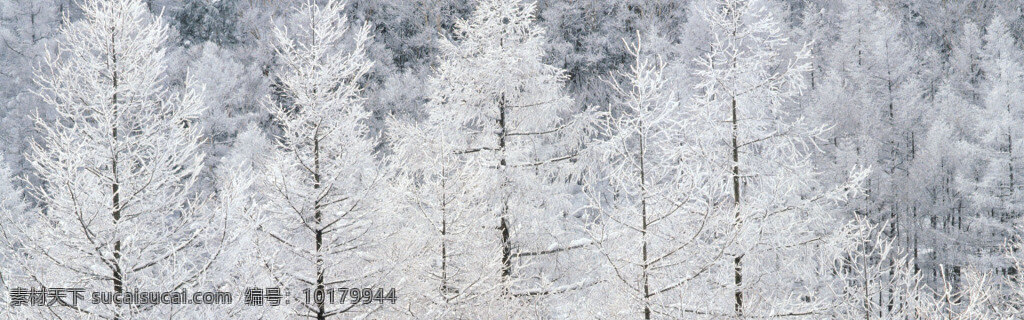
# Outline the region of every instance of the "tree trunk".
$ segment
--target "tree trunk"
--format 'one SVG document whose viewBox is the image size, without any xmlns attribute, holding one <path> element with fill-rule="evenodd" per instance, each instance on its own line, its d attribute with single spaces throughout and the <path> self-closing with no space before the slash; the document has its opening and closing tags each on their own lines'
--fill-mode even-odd
<svg viewBox="0 0 1024 320">
<path fill-rule="evenodd" d="M 510 228 L 508 218 L 508 196 L 506 188 L 509 183 L 508 178 L 506 143 L 507 130 L 506 109 L 506 100 L 503 93 L 499 101 L 499 117 L 498 121 L 499 127 L 499 151 L 501 155 L 499 163 L 499 170 L 501 170 L 504 179 L 502 188 L 503 198 L 502 208 L 500 215 L 499 231 L 501 235 L 502 253 L 502 269 L 501 273 L 504 293 L 507 295 L 511 294 L 510 290 L 512 263 L 512 250 Z"/>
<path fill-rule="evenodd" d="M 318 194 L 314 204 L 314 222 L 316 265 L 316 290 L 314 293 L 314 297 L 319 293 L 323 296 L 325 294 L 324 267 L 324 262 L 322 254 L 323 244 L 323 236 L 324 230 L 322 226 L 322 209 L 319 200 L 320 198 Z M 319 147 L 319 135 L 314 135 L 314 147 L 313 151 L 314 157 L 314 190 L 320 191 L 321 185 Z M 318 301 L 314 298 L 317 308 L 317 319 L 322 320 L 326 319 L 326 311 L 323 299 Z"/>
<path fill-rule="evenodd" d="M 113 93 L 111 101 L 113 111 L 112 116 L 111 140 L 112 146 L 111 164 L 112 184 L 111 188 L 112 194 L 112 217 L 114 227 L 116 230 L 121 218 L 120 187 L 118 172 L 118 152 L 117 148 L 119 115 L 118 104 L 118 97 L 119 77 L 117 69 L 117 65 L 118 61 L 115 43 L 115 33 L 111 33 L 111 38 L 110 49 L 112 74 L 111 76 Z M 120 294 L 124 292 L 124 274 L 120 264 L 122 244 L 120 238 L 115 238 L 113 246 L 112 278 L 114 294 Z M 115 320 L 119 319 L 119 314 L 115 312 Z M 119 306 L 114 309 L 120 310 Z M 117 232 L 114 237 L 118 237 Z"/>
<path fill-rule="evenodd" d="M 640 133 L 639 142 L 639 172 L 641 200 L 641 229 L 640 227 L 642 246 L 641 245 L 642 266 L 641 277 L 643 296 L 644 319 L 647 320 L 651 319 L 649 279 L 648 241 L 648 218 L 646 208 L 646 196 L 645 155 L 645 136 L 643 120 L 641 119 L 638 124 Z"/>
<path fill-rule="evenodd" d="M 737 107 L 736 97 L 731 98 L 731 117 L 732 131 L 732 184 L 734 203 L 734 214 L 738 231 L 740 228 L 741 220 L 740 211 L 740 193 L 738 143 L 738 130 Z M 734 258 L 734 306 L 737 317 L 743 318 L 742 268 L 742 260 L 743 254 L 738 252 Z"/>
</svg>

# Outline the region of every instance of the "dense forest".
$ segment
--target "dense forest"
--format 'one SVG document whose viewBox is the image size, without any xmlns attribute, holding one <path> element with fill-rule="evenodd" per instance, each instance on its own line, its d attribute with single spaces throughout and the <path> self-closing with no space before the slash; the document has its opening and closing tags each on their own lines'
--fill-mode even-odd
<svg viewBox="0 0 1024 320">
<path fill-rule="evenodd" d="M 286 319 L 1017 319 L 1024 313 L 1024 119 L 1024 0 L 348 0 L 0 0 L 0 319 Z M 89 293 L 181 292 L 231 291 L 232 304 L 147 302 L 95 303 Z M 253 289 L 285 300 L 268 305 L 253 301 Z M 51 300 L 85 293 L 74 306 Z"/>
</svg>

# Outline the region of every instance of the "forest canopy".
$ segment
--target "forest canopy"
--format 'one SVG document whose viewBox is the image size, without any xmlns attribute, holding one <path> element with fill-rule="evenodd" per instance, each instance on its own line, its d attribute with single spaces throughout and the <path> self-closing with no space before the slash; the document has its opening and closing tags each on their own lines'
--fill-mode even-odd
<svg viewBox="0 0 1024 320">
<path fill-rule="evenodd" d="M 1024 2 L 1011 0 L 534 0 L 296 0 L 0 0 L 0 318 L 477 319 L 1010 319 L 1024 314 L 1024 152 Z"/>
</svg>

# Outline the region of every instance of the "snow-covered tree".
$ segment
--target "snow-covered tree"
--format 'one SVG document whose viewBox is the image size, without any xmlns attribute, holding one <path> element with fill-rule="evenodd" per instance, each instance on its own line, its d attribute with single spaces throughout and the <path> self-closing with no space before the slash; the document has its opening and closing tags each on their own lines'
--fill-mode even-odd
<svg viewBox="0 0 1024 320">
<path fill-rule="evenodd" d="M 823 289 L 820 272 L 827 262 L 819 254 L 833 250 L 825 246 L 838 218 L 830 208 L 836 200 L 844 200 L 849 192 L 855 191 L 865 172 L 857 169 L 850 178 L 851 184 L 842 184 L 835 190 L 821 183 L 808 157 L 827 127 L 812 124 L 798 113 L 793 101 L 805 88 L 805 75 L 809 70 L 807 46 L 793 45 L 784 34 L 782 23 L 764 10 L 771 2 L 722 0 L 709 3 L 701 12 L 700 18 L 709 26 L 711 40 L 695 74 L 700 80 L 698 91 L 687 111 L 701 125 L 691 131 L 701 136 L 693 147 L 708 146 L 715 149 L 708 157 L 710 168 L 715 168 L 724 179 L 710 181 L 723 185 L 717 190 L 725 190 L 704 201 L 728 201 L 716 214 L 727 216 L 736 235 L 716 271 L 719 275 L 713 297 L 727 303 L 717 303 L 704 312 L 742 317 L 763 317 L 809 314 L 820 311 L 815 291 Z"/>
<path fill-rule="evenodd" d="M 448 135 L 453 150 L 465 160 L 483 168 L 487 198 L 478 209 L 493 215 L 484 227 L 496 230 L 493 235 L 500 243 L 499 250 L 491 253 L 499 257 L 502 293 L 508 299 L 540 299 L 582 287 L 590 280 L 586 274 L 574 268 L 572 259 L 581 255 L 582 240 L 581 221 L 571 204 L 571 182 L 579 171 L 576 159 L 588 129 L 592 112 L 578 112 L 572 101 L 560 88 L 565 78 L 564 71 L 544 63 L 544 31 L 533 24 L 533 5 L 524 5 L 512 0 L 480 1 L 470 18 L 457 24 L 455 41 L 443 40 L 441 44 L 442 55 L 431 83 L 433 89 L 428 106 L 430 122 L 442 124 L 438 134 Z"/>
<path fill-rule="evenodd" d="M 455 148 L 458 144 L 448 141 L 453 137 L 438 132 L 444 124 L 429 122 L 423 123 L 394 123 L 392 131 L 395 135 L 393 142 L 399 172 L 394 185 L 395 201 L 403 219 L 393 221 L 391 225 L 404 231 L 395 245 L 400 254 L 393 257 L 404 265 L 400 269 L 406 282 L 399 291 L 407 293 L 397 308 L 400 315 L 421 318 L 480 318 L 501 314 L 501 259 L 493 252 L 500 252 L 500 241 L 486 226 L 492 225 L 493 215 L 486 210 L 480 210 L 488 201 L 487 167 L 466 161 Z"/>
<path fill-rule="evenodd" d="M 29 192 L 41 208 L 15 220 L 10 227 L 33 241 L 22 241 L 24 255 L 13 261 L 22 273 L 10 283 L 24 287 L 78 287 L 90 291 L 122 293 L 134 291 L 171 291 L 201 284 L 197 281 L 221 251 L 213 213 L 204 208 L 204 197 L 192 187 L 202 168 L 203 155 L 197 151 L 200 141 L 195 118 L 203 109 L 198 93 L 189 88 L 180 93 L 171 92 L 164 80 L 164 47 L 169 28 L 157 17 L 150 14 L 141 0 L 111 0 L 82 3 L 84 18 L 76 23 L 65 22 L 57 46 L 58 55 L 48 57 L 37 78 L 42 100 L 56 110 L 56 121 L 37 118 L 36 126 L 41 135 L 28 156 L 36 175 Z M 18 310 L 23 312 L 73 317 L 90 315 L 103 318 L 142 317 L 163 313 L 176 306 L 100 304 L 81 304 L 78 309 L 55 307 Z"/>
<path fill-rule="evenodd" d="M 1024 132 L 1015 129 L 1024 119 L 1024 69 L 1021 65 L 1024 54 L 1008 31 L 1004 22 L 1000 16 L 996 16 L 986 30 L 981 66 L 983 76 L 984 112 L 978 124 L 984 151 L 980 159 L 987 164 L 977 189 L 971 194 L 980 211 L 987 211 L 990 217 L 1004 223 L 1017 219 L 1024 208 L 1024 195 L 1020 182 L 1022 167 L 1020 149 Z M 1012 226 L 1006 225 L 1006 229 L 1013 230 Z"/>
<path fill-rule="evenodd" d="M 308 3 L 298 6 L 293 26 L 275 28 L 275 48 L 281 66 L 277 73 L 281 98 L 271 106 L 273 116 L 281 130 L 277 144 L 257 182 L 262 198 L 261 211 L 254 218 L 257 246 L 252 258 L 258 260 L 265 272 L 261 282 L 254 284 L 308 291 L 308 295 L 326 294 L 340 287 L 376 287 L 380 267 L 372 256 L 373 244 L 385 237 L 373 222 L 381 213 L 376 196 L 384 182 L 374 147 L 377 143 L 365 125 L 369 113 L 362 104 L 360 80 L 371 66 L 364 53 L 364 46 L 369 40 L 367 27 L 350 31 L 341 2 L 330 1 L 323 5 Z M 315 299 L 301 299 L 285 312 L 320 319 L 335 317 L 343 312 L 372 311 L 361 304 L 336 304 Z"/>
<path fill-rule="evenodd" d="M 609 80 L 618 95 L 616 103 L 609 109 L 611 116 L 600 125 L 608 139 L 593 146 L 604 168 L 585 187 L 602 222 L 592 229 L 601 252 L 612 269 L 607 276 L 609 301 L 603 305 L 614 316 L 638 315 L 646 319 L 678 314 L 692 309 L 706 299 L 704 292 L 711 269 L 722 258 L 733 233 L 726 227 L 730 221 L 715 213 L 727 204 L 719 195 L 725 192 L 723 184 L 714 182 L 725 178 L 721 171 L 709 167 L 706 158 L 714 155 L 709 146 L 691 138 L 696 127 L 685 115 L 664 73 L 665 64 L 660 58 L 652 59 L 644 54 L 640 40 L 627 47 L 635 60 L 628 69 Z"/>
</svg>

